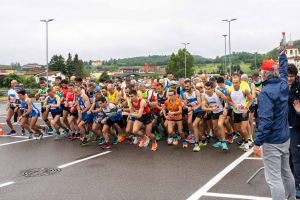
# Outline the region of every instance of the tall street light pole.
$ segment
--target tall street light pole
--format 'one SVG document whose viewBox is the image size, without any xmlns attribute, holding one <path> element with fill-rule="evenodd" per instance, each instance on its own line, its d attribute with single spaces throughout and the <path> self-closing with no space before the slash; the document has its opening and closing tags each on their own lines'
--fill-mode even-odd
<svg viewBox="0 0 300 200">
<path fill-rule="evenodd" d="M 185 42 L 187 43 L 181 43 L 184 45 L 185 55 L 185 79 L 186 77 L 186 63 L 187 65 L 186 60 L 186 50 L 187 52 L 186 46 L 190 44 L 191 43 Z"/>
<path fill-rule="evenodd" d="M 227 43 L 226 39 L 227 35 L 225 34 L 223 35 L 225 42 L 225 50 L 224 65 L 224 69 L 223 70 L 226 75 L 227 72 L 227 64 L 226 66 L 227 62 Z"/>
<path fill-rule="evenodd" d="M 46 75 L 47 79 L 46 88 L 48 88 L 48 81 L 49 83 L 48 78 L 48 66 L 49 68 L 48 63 L 48 23 L 54 20 L 55 19 L 43 19 L 45 20 L 40 20 L 41 22 L 45 22 L 46 26 Z"/>
<path fill-rule="evenodd" d="M 229 52 L 228 59 L 229 57 L 228 61 L 229 59 L 230 71 L 230 75 L 232 74 L 231 70 L 232 66 L 230 65 L 232 65 L 231 60 L 231 22 L 236 20 L 238 19 L 235 18 L 231 19 L 225 19 L 221 21 L 228 22 L 229 26 Z"/>
</svg>

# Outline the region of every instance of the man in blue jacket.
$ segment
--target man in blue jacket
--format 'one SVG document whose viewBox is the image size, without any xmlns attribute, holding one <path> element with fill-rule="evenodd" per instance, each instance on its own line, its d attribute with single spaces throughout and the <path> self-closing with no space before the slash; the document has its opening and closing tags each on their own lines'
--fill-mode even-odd
<svg viewBox="0 0 300 200">
<path fill-rule="evenodd" d="M 289 88 L 287 80 L 288 75 L 287 72 L 288 62 L 285 53 L 285 48 L 282 48 L 279 59 L 279 66 L 272 60 L 264 60 L 261 67 L 261 74 L 264 86 L 258 97 L 258 115 L 259 121 L 254 140 L 254 151 L 257 151 L 261 145 L 262 146 L 263 156 L 263 161 L 265 169 L 265 178 L 270 188 L 273 200 L 283 200 L 287 198 L 289 200 L 296 200 L 295 183 L 294 178 L 289 165 L 289 152 L 290 140 L 288 118 L 289 106 L 288 108 Z"/>
</svg>

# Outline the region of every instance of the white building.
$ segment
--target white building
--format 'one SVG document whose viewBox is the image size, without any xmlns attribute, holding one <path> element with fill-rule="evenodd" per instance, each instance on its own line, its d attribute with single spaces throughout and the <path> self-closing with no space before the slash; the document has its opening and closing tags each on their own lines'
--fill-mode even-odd
<svg viewBox="0 0 300 200">
<path fill-rule="evenodd" d="M 293 41 L 291 40 L 290 40 L 286 49 L 287 51 L 288 63 L 293 64 L 297 67 L 300 72 L 300 56 L 299 51 L 297 47 L 293 45 Z"/>
</svg>

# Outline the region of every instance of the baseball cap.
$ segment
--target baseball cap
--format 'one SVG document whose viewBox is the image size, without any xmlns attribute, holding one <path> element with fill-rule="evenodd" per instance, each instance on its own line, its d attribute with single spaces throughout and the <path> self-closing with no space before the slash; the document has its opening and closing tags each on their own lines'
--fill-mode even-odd
<svg viewBox="0 0 300 200">
<path fill-rule="evenodd" d="M 262 61 L 261 70 L 268 71 L 272 71 L 276 70 L 276 65 L 277 63 L 275 61 L 271 60 L 264 60 L 263 63 Z"/>
<path fill-rule="evenodd" d="M 101 91 L 100 87 L 98 86 L 96 86 L 94 90 L 95 93 L 97 93 Z"/>
</svg>

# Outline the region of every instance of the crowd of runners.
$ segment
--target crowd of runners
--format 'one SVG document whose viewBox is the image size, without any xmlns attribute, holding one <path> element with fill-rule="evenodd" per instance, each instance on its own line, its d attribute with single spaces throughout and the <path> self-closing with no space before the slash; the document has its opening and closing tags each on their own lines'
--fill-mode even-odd
<svg viewBox="0 0 300 200">
<path fill-rule="evenodd" d="M 71 77 L 69 81 L 57 76 L 53 85 L 48 87 L 44 80 L 39 82 L 40 89 L 35 95 L 35 100 L 40 102 L 41 109 L 34 103 L 34 99 L 29 97 L 22 85 L 13 80 L 8 95 L 7 125 L 10 129 L 8 135 L 17 134 L 13 126 L 21 126 L 23 135 L 28 134 L 29 139 L 36 138 L 41 139 L 44 134 L 53 134 L 54 138 L 66 137 L 72 140 L 81 140 L 81 146 L 87 145 L 91 142 L 96 142 L 104 149 L 109 149 L 113 145 L 124 142 L 137 145 L 141 148 L 147 147 L 151 143 L 151 150 L 155 152 L 158 148 L 157 141 L 164 140 L 170 145 L 180 145 L 186 149 L 190 143 L 194 145 L 193 151 L 198 152 L 215 138 L 218 140 L 212 146 L 227 152 L 231 143 L 238 138 L 237 142 L 244 151 L 248 151 L 253 144 L 252 136 L 257 115 L 257 103 L 256 98 L 262 87 L 262 82 L 258 73 L 254 73 L 251 77 L 241 72 L 228 76 L 210 76 L 203 74 L 189 78 L 176 80 L 172 72 L 167 72 L 166 78 L 151 80 L 130 80 L 126 79 L 102 82 L 98 84 L 85 80 L 80 77 Z M 44 125 L 37 123 L 39 116 L 44 121 Z M 12 124 L 10 119 L 14 116 L 16 123 Z"/>
</svg>

